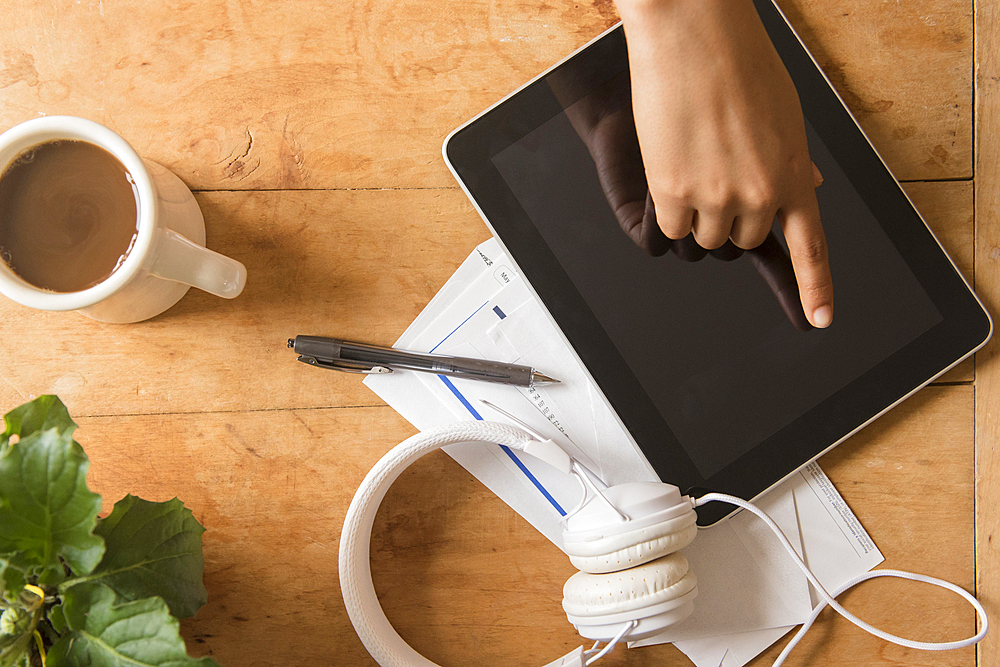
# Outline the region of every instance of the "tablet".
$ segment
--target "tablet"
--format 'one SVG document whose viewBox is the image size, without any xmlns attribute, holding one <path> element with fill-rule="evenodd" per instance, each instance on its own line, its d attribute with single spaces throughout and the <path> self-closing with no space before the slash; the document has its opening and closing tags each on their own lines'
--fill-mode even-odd
<svg viewBox="0 0 1000 667">
<path fill-rule="evenodd" d="M 620 24 L 461 127 L 446 139 L 443 152 L 449 167 L 580 360 L 657 476 L 696 496 L 711 490 L 753 499 L 840 442 L 983 345 L 992 333 L 990 318 L 777 7 L 767 0 L 757 0 L 757 9 L 798 90 L 803 106 L 811 156 L 825 178 L 817 193 L 828 245 L 836 303 L 834 322 L 827 330 L 811 329 L 802 312 L 786 248 L 777 224 L 765 243 L 755 251 L 705 253 L 691 241 L 670 243 L 653 229 L 624 229 L 650 203 L 632 117 L 625 35 Z M 699 523 L 712 524 L 730 510 L 718 503 L 699 508 Z"/>
</svg>

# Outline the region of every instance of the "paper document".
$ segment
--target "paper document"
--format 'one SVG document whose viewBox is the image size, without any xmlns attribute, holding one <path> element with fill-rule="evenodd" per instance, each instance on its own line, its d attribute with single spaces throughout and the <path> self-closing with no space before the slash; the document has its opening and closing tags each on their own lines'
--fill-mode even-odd
<svg viewBox="0 0 1000 667">
<path fill-rule="evenodd" d="M 486 399 L 528 423 L 535 430 L 557 442 L 609 485 L 632 481 L 659 481 L 586 371 L 494 239 L 478 246 L 395 344 L 415 351 L 483 358 L 528 365 L 562 382 L 530 389 L 414 372 L 367 376 L 365 384 L 421 431 L 458 420 L 508 421 L 479 401 Z M 744 664 L 808 616 L 814 604 L 806 580 L 765 525 L 750 513 L 742 512 L 711 528 L 700 530 L 695 542 L 683 550 L 700 582 L 695 614 L 658 637 L 632 645 L 673 642 L 700 667 Z M 824 584 L 831 587 L 873 568 L 883 557 L 818 465 L 812 464 L 758 500 L 804 557 Z M 578 482 L 541 462 L 507 448 L 467 443 L 445 449 L 455 459 L 561 549 L 560 518 L 581 499 Z"/>
</svg>

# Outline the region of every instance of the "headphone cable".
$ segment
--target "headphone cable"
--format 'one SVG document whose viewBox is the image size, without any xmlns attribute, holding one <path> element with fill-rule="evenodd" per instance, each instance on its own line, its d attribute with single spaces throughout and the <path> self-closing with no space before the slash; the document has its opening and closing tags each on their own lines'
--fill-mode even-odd
<svg viewBox="0 0 1000 667">
<path fill-rule="evenodd" d="M 759 517 L 776 535 L 782 545 L 805 575 L 822 599 L 810 616 L 775 661 L 773 667 L 779 667 L 810 628 L 822 610 L 828 605 L 853 624 L 869 633 L 886 641 L 909 648 L 932 651 L 948 650 L 966 647 L 975 644 L 985 637 L 989 626 L 986 611 L 975 597 L 957 585 L 933 577 L 896 570 L 875 570 L 858 576 L 834 590 L 832 594 L 826 590 L 792 546 L 778 525 L 765 513 L 753 504 L 734 496 L 718 493 L 709 493 L 697 499 L 692 499 L 692 504 L 697 507 L 713 502 L 724 502 L 747 510 Z M 961 596 L 973 606 L 982 626 L 977 634 L 965 639 L 949 642 L 921 642 L 897 636 L 875 627 L 854 615 L 837 602 L 835 598 L 859 583 L 877 577 L 895 577 L 932 584 L 951 591 Z"/>
</svg>

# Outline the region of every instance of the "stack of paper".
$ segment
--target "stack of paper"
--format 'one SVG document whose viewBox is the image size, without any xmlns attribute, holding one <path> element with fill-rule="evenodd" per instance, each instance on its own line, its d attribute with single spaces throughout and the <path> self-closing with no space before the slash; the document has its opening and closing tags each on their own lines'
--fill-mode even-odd
<svg viewBox="0 0 1000 667">
<path fill-rule="evenodd" d="M 561 380 L 559 384 L 529 389 L 416 373 L 369 376 L 364 383 L 420 430 L 460 420 L 507 421 L 479 401 L 484 398 L 515 415 L 537 431 L 555 440 L 609 485 L 630 481 L 658 481 L 566 342 L 493 239 L 475 250 L 399 339 L 395 347 L 427 352 L 499 360 L 527 365 Z M 745 511 L 705 531 L 684 551 L 700 582 L 695 614 L 660 636 L 631 646 L 672 642 L 700 667 L 741 666 L 808 617 L 814 603 L 806 580 L 762 522 Z M 882 556 L 818 465 L 812 464 L 757 501 L 771 515 L 822 582 L 831 589 L 881 563 Z M 467 443 L 446 448 L 449 454 L 561 549 L 560 517 L 581 499 L 578 483 L 541 462 L 505 448 Z"/>
</svg>

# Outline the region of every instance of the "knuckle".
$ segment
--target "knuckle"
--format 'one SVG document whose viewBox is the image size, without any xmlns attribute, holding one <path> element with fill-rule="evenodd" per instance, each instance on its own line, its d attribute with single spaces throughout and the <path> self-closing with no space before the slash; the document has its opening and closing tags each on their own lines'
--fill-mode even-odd
<svg viewBox="0 0 1000 667">
<path fill-rule="evenodd" d="M 729 239 L 731 231 L 730 227 L 723 225 L 721 220 L 711 220 L 709 221 L 702 221 L 694 226 L 693 230 L 695 239 L 698 245 L 703 248 L 709 250 L 714 250 L 724 245 Z"/>
<path fill-rule="evenodd" d="M 699 207 L 704 209 L 718 212 L 730 210 L 736 205 L 740 198 L 738 189 L 725 182 L 717 181 L 704 189 L 699 198 Z"/>
<path fill-rule="evenodd" d="M 670 221 L 659 219 L 657 223 L 663 235 L 672 240 L 678 240 L 687 236 L 691 231 L 691 225 L 680 220 L 674 221 Z"/>
<path fill-rule="evenodd" d="M 828 300 L 831 291 L 828 283 L 813 280 L 805 281 L 799 285 L 800 293 L 810 301 L 822 302 Z"/>
<path fill-rule="evenodd" d="M 816 264 L 825 263 L 828 259 L 828 247 L 824 237 L 818 236 L 819 237 L 810 238 L 797 246 L 796 252 L 802 260 L 810 264 Z"/>
<path fill-rule="evenodd" d="M 687 208 L 708 211 L 716 211 L 732 207 L 740 200 L 738 188 L 722 179 L 705 179 L 697 183 L 680 180 L 672 180 L 650 183 L 650 190 L 655 202 L 679 208 Z"/>
<path fill-rule="evenodd" d="M 807 145 L 796 151 L 790 156 L 788 164 L 791 173 L 803 177 L 807 175 L 811 178 L 813 173 L 813 164 Z"/>
<path fill-rule="evenodd" d="M 764 183 L 748 189 L 744 191 L 742 198 L 742 202 L 745 208 L 757 214 L 764 215 L 770 212 L 773 213 L 778 207 L 778 201 L 779 197 L 777 189 L 773 185 L 768 183 Z"/>
<path fill-rule="evenodd" d="M 696 240 L 699 246 L 707 250 L 714 250 L 720 248 L 726 243 L 727 239 L 713 235 L 706 237 L 700 235 L 696 235 Z"/>
<path fill-rule="evenodd" d="M 649 183 L 650 192 L 654 201 L 659 204 L 680 207 L 686 207 L 691 205 L 694 200 L 694 189 L 688 184 L 682 181 L 675 179 L 660 179 L 656 181 L 650 180 Z"/>
<path fill-rule="evenodd" d="M 751 250 L 761 245 L 767 237 L 770 228 L 756 229 L 750 230 L 742 229 L 738 232 L 734 232 L 731 238 L 736 246 L 744 250 Z"/>
</svg>

